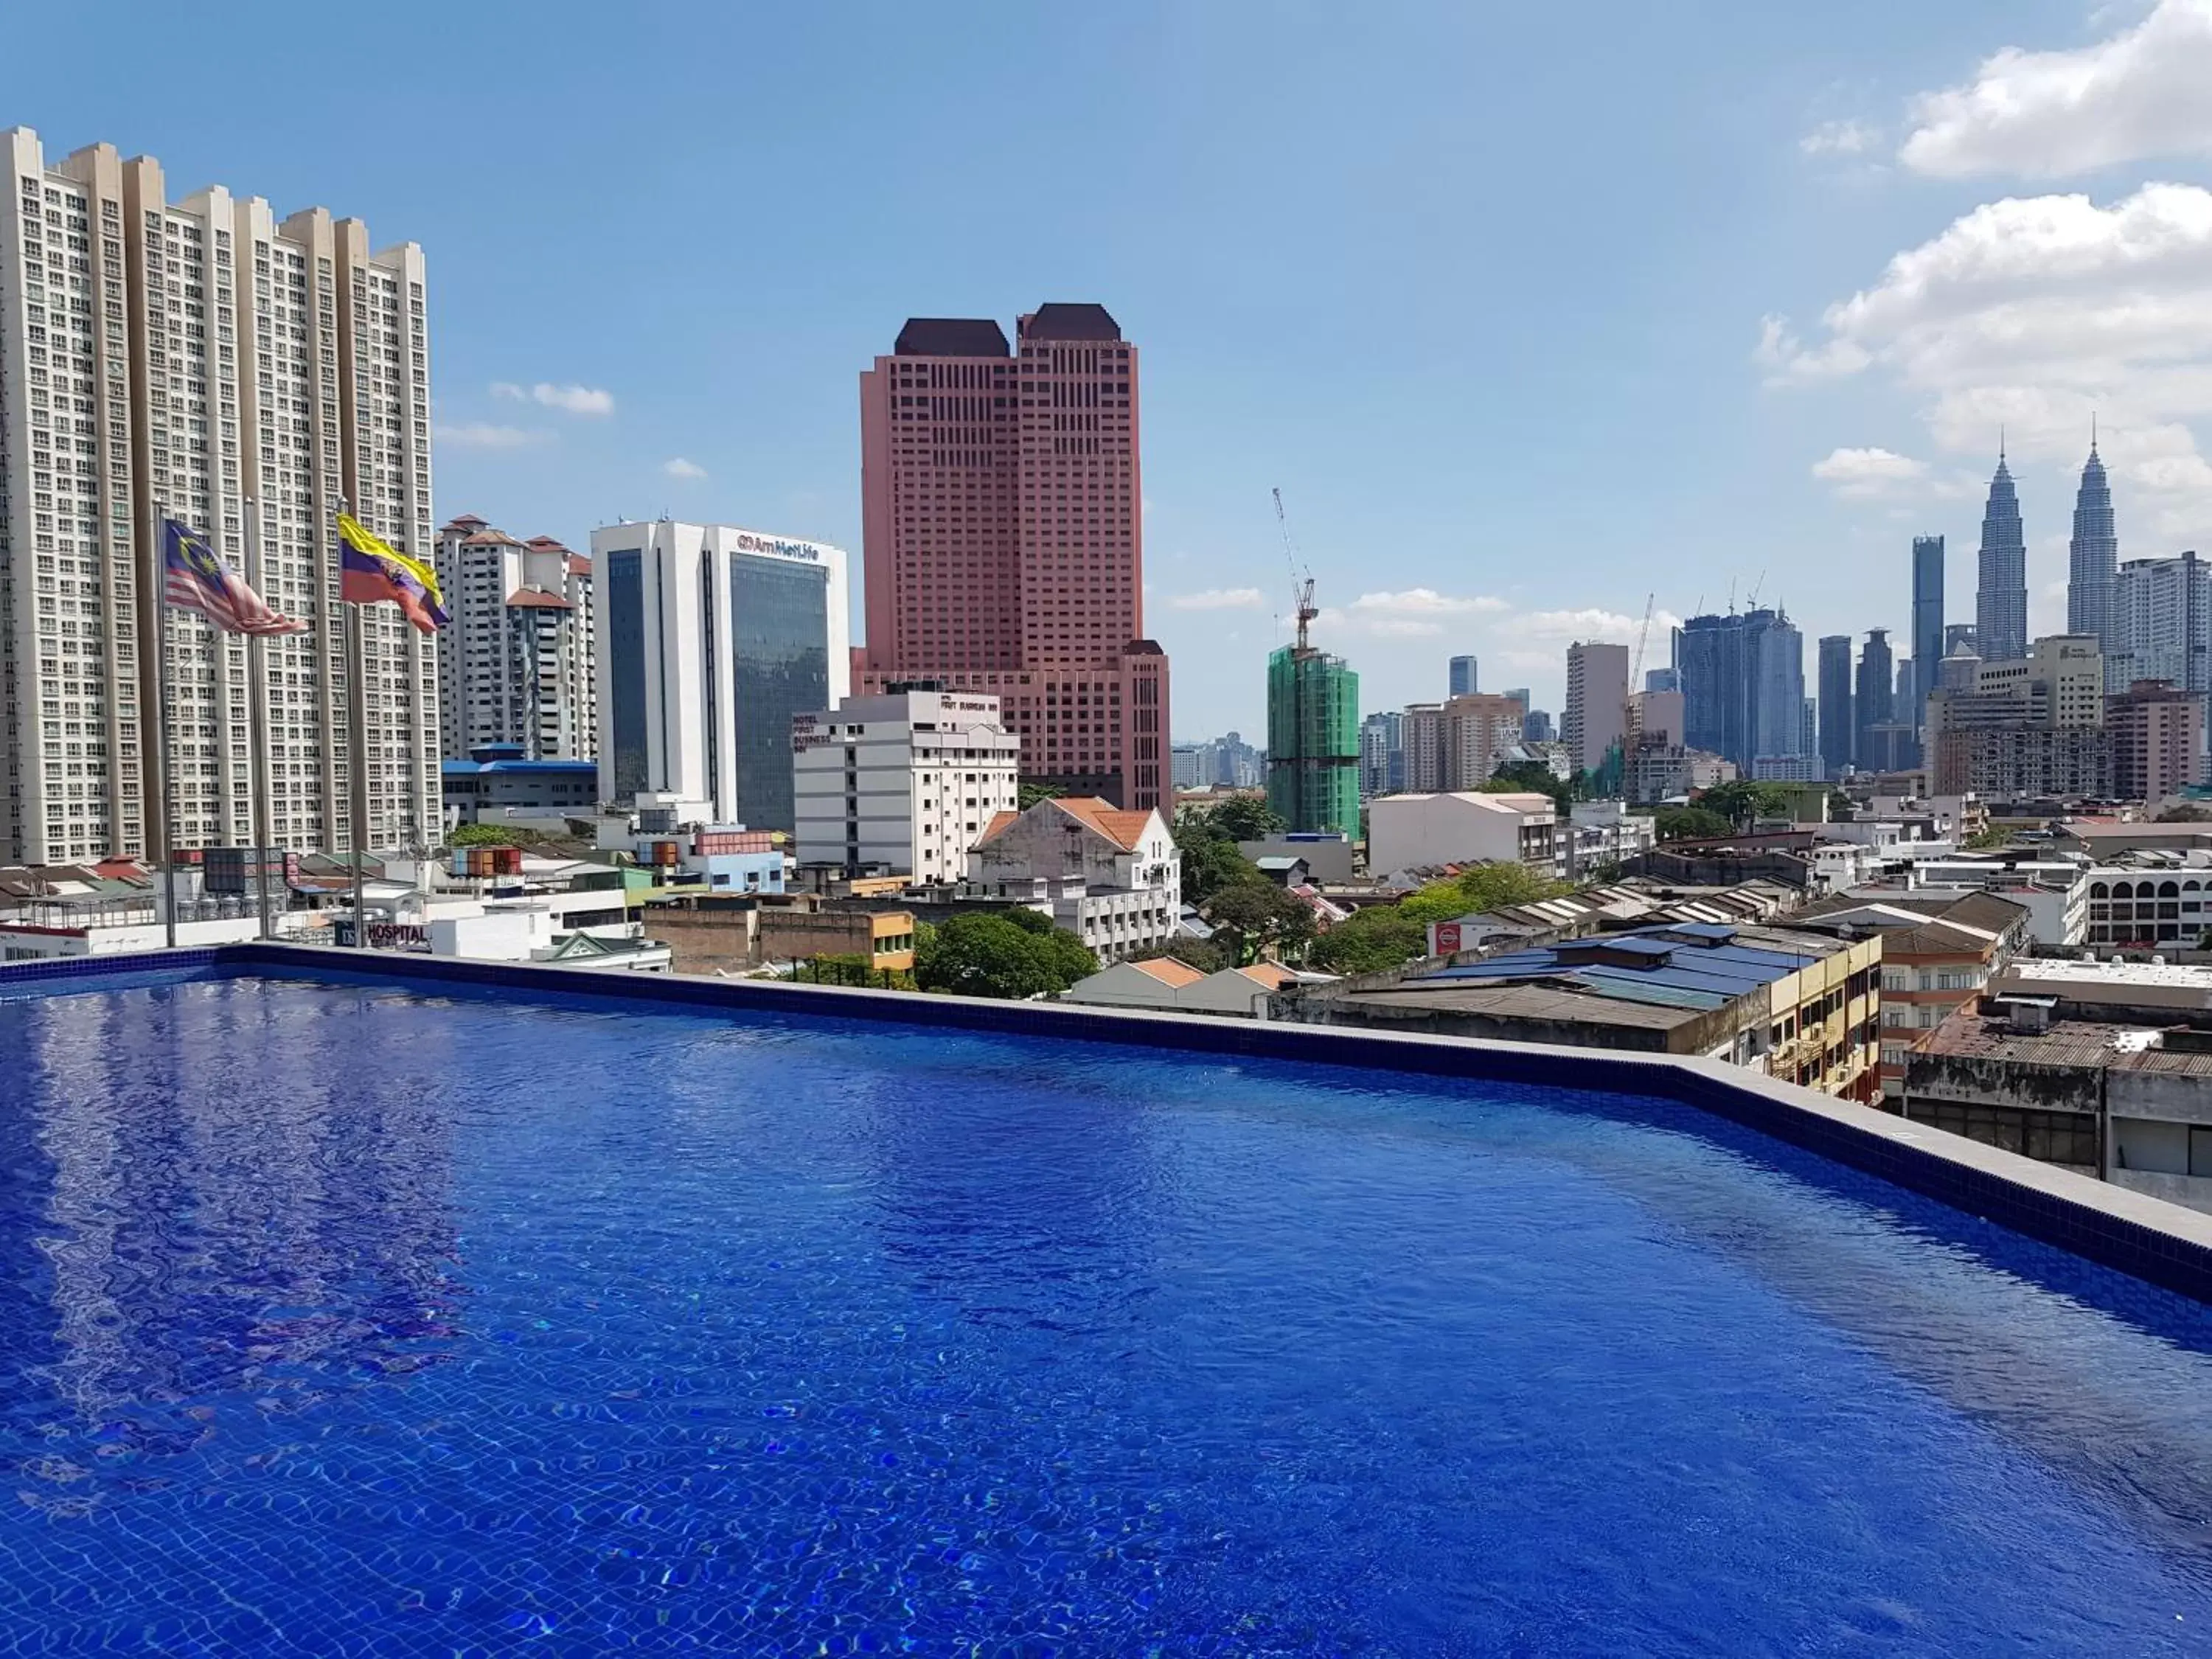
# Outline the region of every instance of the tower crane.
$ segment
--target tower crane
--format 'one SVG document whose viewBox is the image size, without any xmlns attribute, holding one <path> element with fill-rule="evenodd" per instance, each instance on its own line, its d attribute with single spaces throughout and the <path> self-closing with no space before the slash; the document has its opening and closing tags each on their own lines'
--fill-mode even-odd
<svg viewBox="0 0 2212 1659">
<path fill-rule="evenodd" d="M 1310 569 L 1298 556 L 1287 525 L 1287 519 L 1279 486 L 1271 491 L 1293 589 L 1296 619 L 1296 649 L 1302 654 L 1309 649 L 1309 626 L 1318 613 L 1314 603 L 1315 582 Z"/>
<path fill-rule="evenodd" d="M 1639 689 L 1643 676 L 1643 667 L 1656 601 L 1656 592 L 1648 594 L 1632 659 L 1624 709 L 1623 756 L 1624 759 L 1624 787 L 1627 782 L 1626 771 L 1641 745 L 1644 694 Z"/>
</svg>

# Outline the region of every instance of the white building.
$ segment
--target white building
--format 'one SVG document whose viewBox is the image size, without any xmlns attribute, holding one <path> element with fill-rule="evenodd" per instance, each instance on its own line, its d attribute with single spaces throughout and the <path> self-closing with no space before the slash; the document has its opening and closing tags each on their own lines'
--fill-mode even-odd
<svg viewBox="0 0 2212 1659">
<path fill-rule="evenodd" d="M 0 136 L 0 579 L 9 584 L 0 744 L 11 785 L 0 801 L 0 860 L 40 863 L 252 842 L 251 703 L 262 698 L 269 718 L 270 835 L 295 848 L 353 846 L 347 769 L 352 757 L 335 513 L 342 501 L 370 529 L 405 551 L 431 552 L 430 416 L 423 253 L 411 243 L 372 253 L 366 226 L 313 208 L 278 220 L 266 202 L 212 186 L 172 203 L 159 163 L 97 144 L 49 167 L 35 133 L 19 127 Z M 410 845 L 436 837 L 441 819 L 435 644 L 386 605 L 367 607 L 369 846 Z M 174 747 L 173 823 L 165 830 L 153 767 L 161 617 L 159 523 L 166 514 L 187 523 L 276 607 L 313 626 L 265 644 L 265 685 L 248 685 L 248 651 L 191 611 L 171 615 L 167 675 Z M 245 521 L 251 500 L 260 523 L 258 568 L 249 568 Z"/>
<path fill-rule="evenodd" d="M 1166 943 L 1176 935 L 1181 908 L 1180 851 L 1157 811 L 1123 811 L 1101 798 L 1085 797 L 1042 799 L 1025 812 L 1003 811 L 988 824 L 970 855 L 969 884 L 993 895 L 1048 904 L 1055 922 L 1073 932 L 1103 961 L 1114 961 L 1146 945 Z"/>
<path fill-rule="evenodd" d="M 2212 568 L 2192 550 L 2171 558 L 2129 561 L 2119 564 L 2114 574 L 2107 630 L 2107 683 L 2113 690 L 2124 690 L 2136 679 L 2163 679 L 2186 691 L 2212 691 Z"/>
<path fill-rule="evenodd" d="M 791 741 L 795 717 L 836 707 L 852 689 L 846 553 L 837 547 L 734 527 L 664 521 L 619 523 L 592 533 L 601 797 L 621 804 L 646 791 L 696 803 L 710 820 L 788 832 L 795 824 Z"/>
<path fill-rule="evenodd" d="M 1656 821 L 1651 814 L 1630 812 L 1625 800 L 1611 799 L 1572 803 L 1569 829 L 1572 840 L 1571 866 L 1579 874 L 1621 862 L 1653 849 L 1656 843 Z"/>
<path fill-rule="evenodd" d="M 489 744 L 520 744 L 524 760 L 594 759 L 597 752 L 593 586 L 592 562 L 546 536 L 522 543 L 471 515 L 460 515 L 438 532 L 435 564 L 450 621 L 441 639 L 440 703 L 442 752 L 447 759 L 460 759 Z"/>
<path fill-rule="evenodd" d="M 1268 998 L 1292 985 L 1332 982 L 1334 975 L 1295 971 L 1269 961 L 1206 974 L 1171 957 L 1156 957 L 1141 962 L 1116 963 L 1077 982 L 1060 996 L 1064 1001 L 1160 1012 L 1264 1018 Z"/>
<path fill-rule="evenodd" d="M 1380 797 L 1369 805 L 1368 869 L 1379 878 L 1389 878 L 1448 864 L 1520 861 L 1547 877 L 1554 874 L 1558 860 L 1555 805 L 1550 796 L 1528 793 L 1449 792 Z"/>
<path fill-rule="evenodd" d="M 913 690 L 896 694 L 845 698 L 834 711 L 798 715 L 792 737 L 796 860 L 801 866 L 833 866 L 851 876 L 873 872 L 908 876 L 919 884 L 963 880 L 969 873 L 969 849 L 999 814 L 1018 809 L 1020 738 L 1002 727 L 998 696 L 967 691 Z"/>
</svg>

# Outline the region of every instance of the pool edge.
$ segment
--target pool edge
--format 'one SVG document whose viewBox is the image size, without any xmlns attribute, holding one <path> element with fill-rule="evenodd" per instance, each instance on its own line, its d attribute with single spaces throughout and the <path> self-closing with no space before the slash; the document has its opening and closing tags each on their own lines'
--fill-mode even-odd
<svg viewBox="0 0 2212 1659">
<path fill-rule="evenodd" d="M 2212 1216 L 1717 1061 L 1435 1036 L 1363 1031 L 1201 1016 L 653 974 L 603 972 L 265 943 L 0 965 L 0 985 L 139 976 L 250 973 L 326 981 L 335 976 L 483 987 L 708 1008 L 819 1013 L 914 1025 L 1069 1037 L 1210 1054 L 1318 1062 L 1415 1073 L 1628 1091 L 1669 1098 L 2193 1299 L 2212 1305 Z"/>
</svg>

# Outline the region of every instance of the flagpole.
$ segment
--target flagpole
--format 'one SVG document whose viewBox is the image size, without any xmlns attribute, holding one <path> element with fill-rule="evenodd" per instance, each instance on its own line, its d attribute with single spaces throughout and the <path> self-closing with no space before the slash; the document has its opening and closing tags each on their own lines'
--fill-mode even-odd
<svg viewBox="0 0 2212 1659">
<path fill-rule="evenodd" d="M 159 832 L 161 836 L 160 866 L 163 872 L 165 946 L 172 951 L 177 947 L 175 828 L 172 816 L 172 728 L 169 669 L 170 609 L 167 574 L 167 521 L 165 507 L 158 498 L 154 501 L 155 568 L 158 596 L 155 665 L 155 716 L 158 726 L 155 750 Z"/>
<path fill-rule="evenodd" d="M 353 876 L 352 892 L 356 948 L 366 949 L 368 944 L 364 873 L 368 818 L 367 697 L 362 619 L 365 605 L 345 603 L 351 724 L 350 805 Z M 350 504 L 341 498 L 337 510 L 343 514 Z M 343 567 L 343 543 L 340 537 L 340 560 Z"/>
<path fill-rule="evenodd" d="M 260 634 L 247 635 L 249 718 L 252 752 L 252 833 L 255 842 L 255 880 L 259 939 L 270 938 L 271 922 L 266 866 L 271 816 L 265 641 Z M 258 593 L 263 592 L 258 500 L 249 495 L 244 499 L 246 528 L 246 546 L 248 584 Z"/>
</svg>

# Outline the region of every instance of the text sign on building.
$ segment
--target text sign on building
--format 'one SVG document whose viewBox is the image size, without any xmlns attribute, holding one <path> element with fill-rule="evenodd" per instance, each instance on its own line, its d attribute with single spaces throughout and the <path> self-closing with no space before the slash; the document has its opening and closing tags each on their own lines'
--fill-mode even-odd
<svg viewBox="0 0 2212 1659">
<path fill-rule="evenodd" d="M 730 546 L 738 550 L 819 563 L 823 550 L 817 544 L 761 535 L 756 532 L 735 532 L 729 538 Z"/>
<path fill-rule="evenodd" d="M 1461 924 L 1455 922 L 1439 922 L 1431 925 L 1431 956 L 1454 955 L 1462 949 L 1462 932 Z"/>
</svg>

